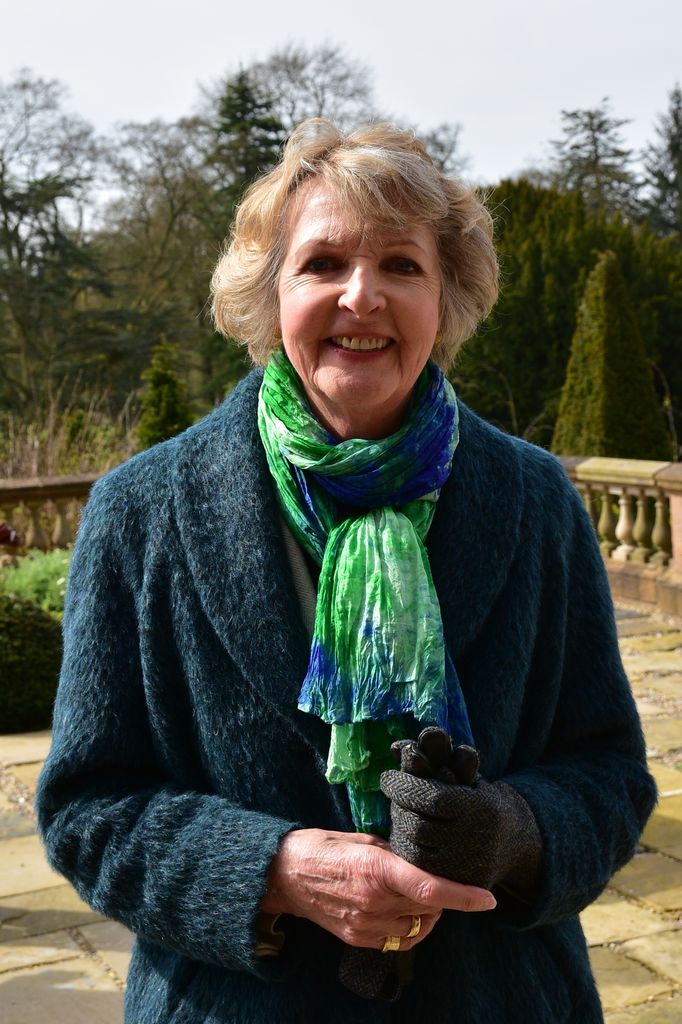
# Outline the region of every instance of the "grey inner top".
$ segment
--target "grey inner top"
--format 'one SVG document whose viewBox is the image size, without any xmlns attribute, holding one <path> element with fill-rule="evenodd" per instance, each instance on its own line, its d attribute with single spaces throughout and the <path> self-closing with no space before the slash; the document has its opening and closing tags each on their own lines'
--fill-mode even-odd
<svg viewBox="0 0 682 1024">
<path fill-rule="evenodd" d="M 288 558 L 296 591 L 299 601 L 303 622 L 311 640 L 313 635 L 317 594 L 316 587 L 312 579 L 300 546 L 284 519 L 280 517 L 285 543 Z"/>
</svg>

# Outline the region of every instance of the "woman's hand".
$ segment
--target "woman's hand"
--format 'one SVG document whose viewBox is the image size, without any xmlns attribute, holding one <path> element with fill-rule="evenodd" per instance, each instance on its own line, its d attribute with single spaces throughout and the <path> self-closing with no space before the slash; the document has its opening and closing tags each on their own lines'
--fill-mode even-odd
<svg viewBox="0 0 682 1024">
<path fill-rule="evenodd" d="M 386 936 L 402 936 L 401 951 L 412 948 L 430 933 L 444 909 L 472 912 L 492 909 L 495 905 L 494 897 L 488 891 L 439 878 L 409 864 L 391 852 L 389 844 L 376 836 L 312 829 L 290 831 L 284 838 L 268 874 L 267 894 L 260 909 L 268 913 L 285 913 L 307 918 L 353 946 L 382 949 Z M 417 915 L 422 918 L 418 936 L 406 938 Z"/>
</svg>

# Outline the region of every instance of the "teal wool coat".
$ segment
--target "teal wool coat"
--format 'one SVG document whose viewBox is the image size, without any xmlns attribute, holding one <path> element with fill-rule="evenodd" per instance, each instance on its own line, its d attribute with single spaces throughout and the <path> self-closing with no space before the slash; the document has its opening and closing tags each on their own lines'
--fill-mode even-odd
<svg viewBox="0 0 682 1024">
<path fill-rule="evenodd" d="M 187 432 L 130 460 L 98 482 L 87 505 L 74 554 L 64 619 L 65 657 L 55 709 L 53 744 L 38 787 L 38 816 L 50 861 L 97 911 L 120 921 L 137 934 L 128 981 L 125 1020 L 130 1024 L 352 1024 L 427 1020 L 467 1024 L 596 1024 L 602 1016 L 577 915 L 631 856 L 655 798 L 634 703 L 619 659 L 609 594 L 598 546 L 578 496 L 553 456 L 495 430 L 461 407 L 461 439 L 427 542 L 448 645 L 464 690 L 484 777 L 516 786 L 536 816 L 543 842 L 544 877 L 533 903 L 522 904 L 500 894 L 496 910 L 478 915 L 447 911 L 416 953 L 415 979 L 396 1005 L 367 1002 L 342 989 L 337 980 L 341 943 L 304 919 L 285 918 L 286 945 L 279 959 L 256 957 L 254 927 L 269 865 L 285 832 L 302 826 L 352 831 L 345 789 L 324 779 L 329 727 L 295 707 L 310 650 L 283 542 L 275 496 L 255 422 L 260 373 L 254 370 L 218 410 Z"/>
</svg>

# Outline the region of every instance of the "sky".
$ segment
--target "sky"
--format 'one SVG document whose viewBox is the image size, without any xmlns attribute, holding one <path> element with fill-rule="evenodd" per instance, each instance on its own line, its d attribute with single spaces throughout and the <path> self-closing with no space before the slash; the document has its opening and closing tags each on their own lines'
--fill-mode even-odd
<svg viewBox="0 0 682 1024">
<path fill-rule="evenodd" d="M 444 0 L 350 0 L 322 3 L 318 0 L 241 0 L 239 4 L 225 0 L 120 0 L 104 3 L 97 0 L 2 0 L 0 7 L 0 80 L 6 82 L 22 66 L 43 77 L 59 79 L 68 89 L 66 108 L 83 116 L 104 134 L 118 123 L 183 117 L 198 107 L 200 88 L 292 41 L 311 47 L 325 43 L 340 45 L 349 57 L 365 62 L 373 73 L 376 101 L 380 109 L 426 129 L 446 120 L 461 124 L 461 149 L 469 158 L 468 177 L 486 184 L 546 161 L 550 154 L 548 140 L 561 136 L 561 109 L 593 108 L 609 96 L 614 117 L 633 119 L 622 131 L 628 144 L 637 150 L 654 138 L 653 124 L 667 106 L 670 91 L 682 78 L 682 4 L 675 0 L 487 0 L 465 4 Z"/>
</svg>

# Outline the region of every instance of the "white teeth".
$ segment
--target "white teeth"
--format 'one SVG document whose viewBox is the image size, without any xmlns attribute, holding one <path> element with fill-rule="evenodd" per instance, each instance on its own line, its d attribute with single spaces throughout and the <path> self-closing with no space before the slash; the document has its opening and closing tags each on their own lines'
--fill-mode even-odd
<svg viewBox="0 0 682 1024">
<path fill-rule="evenodd" d="M 391 339 L 387 338 L 339 336 L 332 338 L 332 341 L 345 349 L 356 350 L 372 350 L 383 349 L 389 344 Z"/>
</svg>

